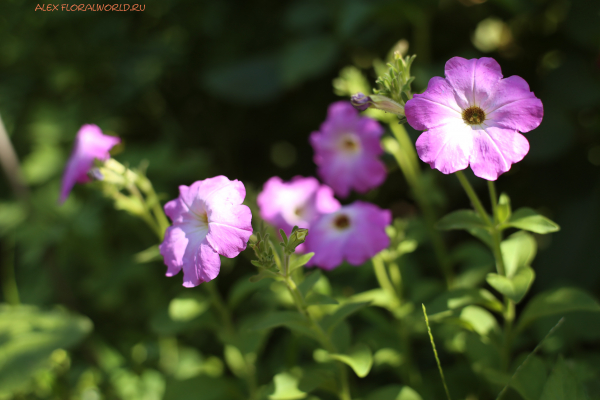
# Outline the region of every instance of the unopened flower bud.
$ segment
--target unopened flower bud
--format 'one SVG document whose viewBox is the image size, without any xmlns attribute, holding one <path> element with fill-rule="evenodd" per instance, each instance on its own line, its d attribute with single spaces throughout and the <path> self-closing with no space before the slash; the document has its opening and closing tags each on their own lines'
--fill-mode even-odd
<svg viewBox="0 0 600 400">
<path fill-rule="evenodd" d="M 91 168 L 88 172 L 87 174 L 90 179 L 96 181 L 100 181 L 104 179 L 104 177 L 102 173 L 100 172 L 99 168 Z"/>
<path fill-rule="evenodd" d="M 370 101 L 370 106 L 377 109 L 397 115 L 401 116 L 405 116 L 404 108 L 402 105 L 396 102 L 388 97 L 380 95 L 372 95 L 369 97 Z"/>
<path fill-rule="evenodd" d="M 295 226 L 292 231 L 291 235 L 287 238 L 287 242 L 284 245 L 286 252 L 293 253 L 298 246 L 305 242 L 306 238 L 308 234 L 308 229 L 300 228 Z"/>
<path fill-rule="evenodd" d="M 365 95 L 362 93 L 357 93 L 351 96 L 351 103 L 354 107 L 356 109 L 359 111 L 364 111 L 369 108 L 370 104 L 370 97 Z"/>
</svg>

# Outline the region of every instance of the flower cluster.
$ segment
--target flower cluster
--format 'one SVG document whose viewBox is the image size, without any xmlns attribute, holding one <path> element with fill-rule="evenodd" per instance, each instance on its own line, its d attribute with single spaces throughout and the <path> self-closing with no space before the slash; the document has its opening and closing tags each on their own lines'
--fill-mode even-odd
<svg viewBox="0 0 600 400">
<path fill-rule="evenodd" d="M 353 265 L 360 265 L 390 244 L 384 228 L 391 223 L 391 213 L 372 204 L 359 201 L 343 206 L 334 197 L 334 193 L 341 197 L 346 197 L 352 189 L 362 193 L 378 186 L 385 180 L 386 170 L 379 157 L 383 151 L 379 141 L 384 129 L 374 120 L 360 116 L 351 103 L 342 101 L 333 104 L 329 107 L 327 120 L 321 125 L 320 131 L 311 133 L 310 141 L 315 151 L 314 160 L 318 167 L 317 173 L 327 185 L 320 184 L 314 177 L 295 177 L 288 183 L 277 177 L 269 178 L 257 199 L 261 216 L 265 221 L 288 234 L 294 225 L 310 229 L 306 241 L 296 250 L 316 253 L 307 265 L 312 265 L 331 270 L 340 265 L 344 260 Z"/>
</svg>

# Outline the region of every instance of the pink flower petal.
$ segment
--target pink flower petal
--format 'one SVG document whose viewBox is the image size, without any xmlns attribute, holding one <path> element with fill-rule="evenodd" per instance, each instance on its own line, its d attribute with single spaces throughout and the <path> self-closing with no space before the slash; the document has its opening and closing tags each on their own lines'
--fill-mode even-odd
<svg viewBox="0 0 600 400">
<path fill-rule="evenodd" d="M 486 119 L 504 127 L 518 130 L 522 132 L 528 132 L 538 127 L 542 121 L 543 115 L 543 106 L 541 100 L 535 97 L 525 80 L 517 76 L 513 76 L 504 79 L 497 85 L 495 93 L 484 103 L 486 114 Z"/>
<path fill-rule="evenodd" d="M 471 167 L 475 175 L 481 178 L 494 181 L 503 173 L 509 170 L 512 164 L 522 160 L 529 150 L 529 143 L 525 137 L 512 129 L 505 129 L 498 127 L 490 126 L 483 129 L 473 131 L 474 135 L 474 146 L 470 161 Z"/>
<path fill-rule="evenodd" d="M 85 183 L 89 181 L 88 172 L 93 166 L 94 159 L 98 159 L 104 161 L 110 158 L 109 150 L 120 142 L 120 138 L 106 135 L 104 135 L 99 127 L 95 125 L 88 124 L 81 127 L 76 136 L 73 150 L 65 168 L 62 181 L 59 203 L 63 203 L 67 198 L 72 189 L 76 183 Z"/>
<path fill-rule="evenodd" d="M 455 90 L 455 97 L 459 105 L 463 110 L 471 106 L 480 106 L 480 104 L 492 95 L 494 88 L 502 78 L 501 68 L 497 62 L 491 58 L 485 58 L 467 60 L 460 57 L 454 57 L 446 63 L 445 70 L 446 79 Z"/>
<path fill-rule="evenodd" d="M 461 121 L 459 121 L 428 130 L 419 136 L 416 143 L 417 152 L 421 160 L 430 164 L 431 168 L 439 169 L 443 174 L 448 174 L 468 168 L 469 163 L 469 159 L 473 149 L 473 138 L 472 129 Z"/>
<path fill-rule="evenodd" d="M 434 77 L 429 82 L 427 90 L 422 94 L 415 94 L 412 100 L 408 101 L 405 107 L 405 112 L 408 123 L 414 128 L 420 130 L 424 130 L 434 128 L 456 120 L 458 118 L 462 118 L 461 114 L 462 112 L 455 98 L 453 88 L 446 79 L 439 77 Z"/>
</svg>

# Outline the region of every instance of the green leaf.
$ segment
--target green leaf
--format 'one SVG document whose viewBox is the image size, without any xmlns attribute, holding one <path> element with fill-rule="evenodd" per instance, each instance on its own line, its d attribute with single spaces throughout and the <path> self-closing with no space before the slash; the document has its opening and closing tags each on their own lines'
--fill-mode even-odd
<svg viewBox="0 0 600 400">
<path fill-rule="evenodd" d="M 268 270 L 262 269 L 264 270 L 260 271 L 257 275 L 254 275 L 249 278 L 249 282 L 254 283 L 266 278 L 274 278 L 278 276 L 274 273 Z M 262 268 L 259 263 L 255 260 L 251 260 L 252 263 L 256 266 Z"/>
<path fill-rule="evenodd" d="M 315 271 L 306 276 L 303 282 L 302 282 L 298 285 L 298 289 L 304 297 L 306 297 L 308 293 L 313 287 L 321 277 L 321 273 L 319 270 L 315 270 Z"/>
<path fill-rule="evenodd" d="M 486 336 L 493 331 L 499 331 L 499 327 L 496 318 L 488 311 L 481 307 L 475 305 L 471 305 L 462 309 L 460 315 L 460 319 L 468 324 L 468 327 L 482 336 Z"/>
<path fill-rule="evenodd" d="M 369 305 L 370 305 L 370 302 L 350 302 L 342 305 L 332 314 L 325 317 L 322 321 L 322 325 L 325 331 L 331 331 L 336 325 L 345 319 L 352 314 Z"/>
<path fill-rule="evenodd" d="M 559 225 L 530 208 L 525 207 L 519 209 L 514 212 L 508 221 L 507 225 L 513 227 L 529 231 L 540 234 L 544 234 L 557 231 L 560 229 Z"/>
<path fill-rule="evenodd" d="M 484 289 L 457 289 L 443 293 L 432 301 L 427 307 L 430 320 L 435 320 L 452 315 L 452 310 L 458 310 L 470 305 L 481 305 L 493 311 L 502 312 L 504 308 L 503 304 L 491 293 Z"/>
<path fill-rule="evenodd" d="M 536 356 L 531 356 L 527 362 L 528 363 L 522 365 L 511 381 L 511 386 L 526 400 L 539 400 L 547 378 L 547 372 L 545 364 L 542 359 Z"/>
<path fill-rule="evenodd" d="M 485 229 L 489 226 L 482 220 L 478 214 L 471 210 L 457 210 L 446 215 L 439 220 L 436 225 L 436 228 L 440 230 L 469 229 Z"/>
<path fill-rule="evenodd" d="M 305 265 L 307 264 L 314 255 L 314 252 L 303 254 L 299 256 L 292 255 L 289 266 L 289 268 L 288 272 L 290 273 L 296 269 Z"/>
<path fill-rule="evenodd" d="M 520 231 L 508 237 L 508 238 L 501 243 L 501 249 L 503 260 L 504 260 L 506 276 L 510 278 L 515 274 L 520 267 L 529 266 L 535 257 L 537 250 L 537 243 L 532 235 L 524 231 Z"/>
<path fill-rule="evenodd" d="M 139 252 L 134 255 L 134 261 L 137 263 L 146 263 L 154 261 L 162 260 L 162 257 L 160 253 L 159 247 L 158 245 L 154 245 L 144 250 Z"/>
<path fill-rule="evenodd" d="M 373 362 L 372 354 L 370 348 L 366 345 L 361 343 L 357 345 L 347 354 L 330 354 L 330 357 L 346 364 L 353 369 L 357 376 L 363 378 L 367 376 L 372 366 Z"/>
<path fill-rule="evenodd" d="M 502 193 L 500 196 L 497 209 L 498 217 L 499 222 L 502 223 L 506 222 L 510 218 L 511 214 L 511 209 L 510 198 L 506 193 Z"/>
<path fill-rule="evenodd" d="M 490 248 L 493 248 L 493 240 L 491 234 L 487 229 L 481 228 L 471 228 L 466 230 L 472 235 L 480 240 Z"/>
<path fill-rule="evenodd" d="M 535 278 L 535 273 L 533 269 L 524 265 L 523 267 L 519 268 L 516 274 L 511 279 L 494 273 L 488 273 L 486 280 L 491 286 L 499 292 L 512 300 L 516 303 L 520 302 L 529 290 Z"/>
<path fill-rule="evenodd" d="M 248 373 L 248 367 L 245 359 L 243 355 L 240 350 L 236 347 L 231 345 L 226 345 L 224 349 L 224 358 L 228 366 L 232 373 L 238 377 L 244 378 Z"/>
<path fill-rule="evenodd" d="M 579 381 L 577 374 L 572 370 L 569 367 L 562 357 L 559 358 L 544 387 L 540 400 L 589 400 L 589 399 L 585 392 L 584 388 Z"/>
<path fill-rule="evenodd" d="M 370 393 L 366 399 L 367 400 L 422 400 L 422 397 L 413 389 L 408 386 L 402 385 L 389 385 L 378 389 Z"/>
<path fill-rule="evenodd" d="M 313 292 L 308 295 L 306 299 L 306 303 L 308 306 L 319 305 L 332 305 L 339 304 L 338 301 L 326 295 L 319 293 Z"/>
<path fill-rule="evenodd" d="M 35 307 L 26 305 L 12 306 L 1 304 L 0 309 L 0 360 L 0 392 L 5 393 L 20 389 L 27 384 L 38 369 L 43 366 L 53 352 L 58 349 L 70 348 L 82 340 L 92 329 L 92 322 L 86 317 L 70 314 L 60 310 L 42 311 Z"/>
<path fill-rule="evenodd" d="M 357 302 L 371 302 L 371 305 L 380 307 L 387 308 L 397 305 L 397 300 L 391 295 L 389 291 L 384 290 L 380 288 L 376 288 L 378 289 L 373 289 L 356 294 L 352 296 L 352 301 Z"/>
<path fill-rule="evenodd" d="M 302 399 L 306 398 L 307 394 L 298 388 L 299 378 L 287 372 L 276 374 L 273 379 L 275 388 L 273 393 L 269 395 L 269 400 L 291 400 Z"/>
<path fill-rule="evenodd" d="M 170 302 L 168 310 L 169 316 L 173 321 L 177 321 L 186 322 L 196 318 L 207 310 L 210 305 L 209 301 L 205 299 L 185 298 L 179 297 L 181 298 L 175 298 Z"/>
<path fill-rule="evenodd" d="M 314 337 L 314 334 L 310 328 L 308 322 L 305 317 L 297 312 L 287 311 L 282 311 L 278 312 L 272 312 L 263 320 L 252 328 L 255 330 L 271 329 L 280 326 L 285 326 L 293 330 L 310 337 Z"/>
<path fill-rule="evenodd" d="M 594 298 L 582 290 L 577 288 L 561 288 L 543 292 L 531 299 L 522 313 L 516 330 L 521 330 L 535 320 L 543 317 L 555 315 L 562 315 L 569 312 L 578 311 L 600 312 L 600 306 Z"/>
</svg>

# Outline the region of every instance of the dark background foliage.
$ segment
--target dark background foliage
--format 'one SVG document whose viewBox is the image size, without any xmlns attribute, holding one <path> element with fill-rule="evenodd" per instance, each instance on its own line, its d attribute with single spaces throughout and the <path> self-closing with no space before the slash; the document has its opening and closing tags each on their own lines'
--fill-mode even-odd
<svg viewBox="0 0 600 400">
<path fill-rule="evenodd" d="M 181 277 L 166 279 L 162 263 L 136 264 L 132 255 L 156 243 L 154 236 L 139 220 L 113 209 L 109 201 L 88 187 L 77 186 L 65 206 L 57 207 L 60 176 L 79 126 L 91 122 L 124 140 L 116 159 L 134 166 L 147 159 L 148 175 L 165 201 L 177 195 L 177 186 L 220 174 L 245 182 L 251 198 L 270 176 L 313 175 L 316 171 L 307 137 L 324 120 L 328 104 L 339 99 L 333 92 L 331 82 L 345 65 L 361 67 L 373 83 L 372 60 L 384 57 L 400 38 L 409 41 L 409 54 L 416 53 L 414 91 L 423 91 L 430 77 L 443 74 L 444 63 L 451 57 L 493 57 L 500 63 L 505 76 L 520 75 L 545 105 L 542 126 L 526 135 L 531 145 L 530 153 L 497 181 L 498 191 L 509 193 L 514 207 L 531 206 L 561 224 L 561 232 L 539 238 L 540 253 L 534 264 L 538 276 L 532 292 L 570 284 L 600 295 L 600 13 L 598 1 L 572 0 L 348 0 L 248 1 L 146 0 L 144 12 L 35 12 L 37 2 L 4 0 L 0 4 L 0 111 L 31 189 L 31 208 L 18 206 L 5 179 L 0 180 L 0 229 L 3 254 L 10 254 L 14 238 L 16 279 L 22 303 L 47 307 L 58 304 L 91 318 L 95 332 L 86 340 L 113 348 L 134 372 L 143 370 L 131 349 L 143 342 L 148 366 L 161 364 L 160 353 L 175 333 L 184 344 L 201 348 L 204 354 L 222 355 L 211 333 L 180 329 L 163 322 L 170 299 L 190 291 L 181 287 Z M 387 182 L 367 198 L 393 210 L 396 216 L 403 217 L 415 205 L 402 175 L 389 158 L 390 173 Z M 376 284 L 370 273 L 344 266 L 329 277 L 337 286 L 360 292 Z M 225 262 L 216 283 L 224 294 L 229 293 L 234 282 L 253 272 L 247 256 Z M 445 210 L 468 207 L 468 202 L 454 177 L 434 172 L 436 182 L 447 192 Z M 72 370 L 64 385 L 71 388 L 88 365 L 102 365 L 83 346 L 74 350 Z M 587 337 L 575 336 L 571 351 L 582 351 L 600 338 L 600 319 L 586 319 Z M 499 33 L 492 45 L 473 44 Z M 448 234 L 449 243 L 459 243 L 466 237 Z M 267 349 L 276 350 L 284 345 L 273 339 Z M 110 381 L 107 377 L 102 384 L 110 399 Z M 484 19 L 496 27 L 486 34 Z M 266 373 L 258 379 L 265 384 L 273 376 Z M 485 198 L 485 186 L 474 180 Z M 419 134 L 407 127 L 414 140 Z"/>
</svg>

